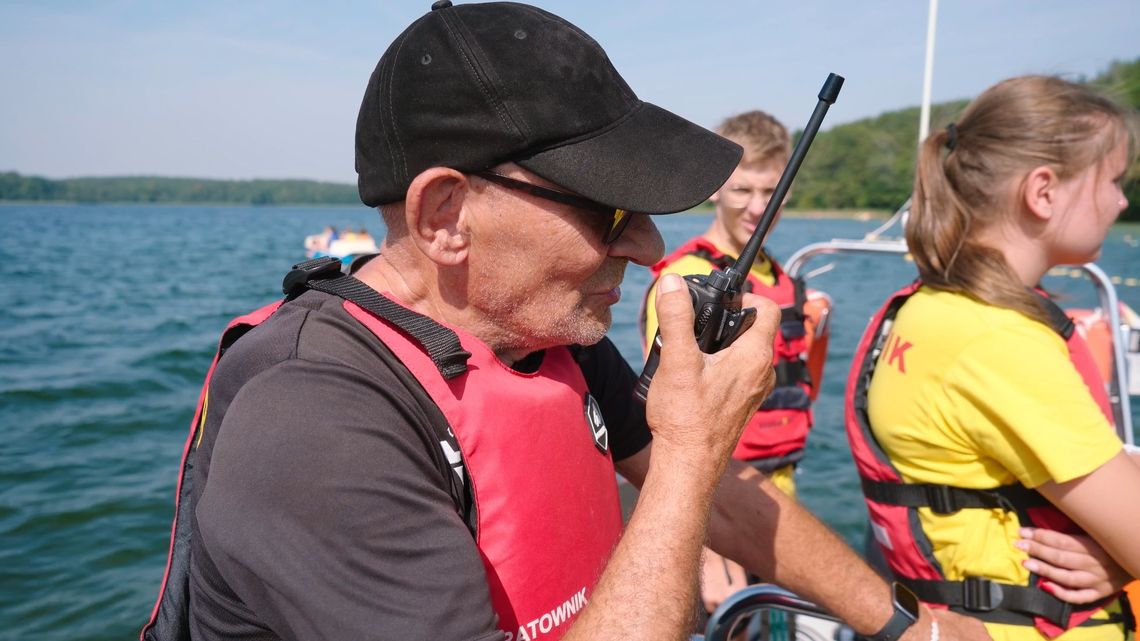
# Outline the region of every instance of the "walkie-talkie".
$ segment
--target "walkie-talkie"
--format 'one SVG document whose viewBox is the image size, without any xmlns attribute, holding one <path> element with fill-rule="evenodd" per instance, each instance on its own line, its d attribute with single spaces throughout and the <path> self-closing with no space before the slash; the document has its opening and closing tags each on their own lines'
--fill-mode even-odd
<svg viewBox="0 0 1140 641">
<path fill-rule="evenodd" d="M 755 308 L 742 308 L 742 287 L 777 213 L 830 105 L 835 102 L 844 81 L 842 76 L 830 73 L 818 95 L 818 102 L 790 158 L 755 230 L 736 262 L 725 271 L 713 270 L 709 275 L 688 275 L 684 279 L 690 294 L 696 315 L 694 329 L 699 349 L 706 353 L 714 353 L 728 346 L 755 321 Z M 651 344 L 650 352 L 634 391 L 634 396 L 644 404 L 659 362 L 661 342 L 659 329 Z"/>
</svg>

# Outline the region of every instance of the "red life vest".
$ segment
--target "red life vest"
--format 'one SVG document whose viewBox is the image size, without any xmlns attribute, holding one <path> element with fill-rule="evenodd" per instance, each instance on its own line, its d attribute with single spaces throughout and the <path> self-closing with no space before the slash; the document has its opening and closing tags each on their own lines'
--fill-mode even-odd
<svg viewBox="0 0 1140 641">
<path fill-rule="evenodd" d="M 621 532 L 621 516 L 614 468 L 606 444 L 596 444 L 595 433 L 607 439 L 598 406 L 589 394 L 581 371 L 568 348 L 547 349 L 539 371 L 526 375 L 507 368 L 482 342 L 453 327 L 470 354 L 468 374 L 448 380 L 442 377 L 426 353 L 397 330 L 349 301 L 344 304 L 349 313 L 378 336 L 422 383 L 451 425 L 466 467 L 477 514 L 476 539 L 487 573 L 494 608 L 508 640 L 561 636 L 588 599 Z"/>
<path fill-rule="evenodd" d="M 229 322 L 219 342 L 219 348 L 208 370 L 184 447 L 177 484 L 175 510 L 167 562 L 159 594 L 148 622 L 140 631 L 140 641 L 184 641 L 189 639 L 189 581 L 191 521 L 192 513 L 190 481 L 196 457 L 196 442 L 207 406 L 209 383 L 220 357 L 228 347 L 242 335 L 268 318 L 280 307 L 283 301 L 278 301 Z"/>
<path fill-rule="evenodd" d="M 932 546 L 918 520 L 917 509 L 924 506 L 939 514 L 951 514 L 963 509 L 1001 509 L 1014 513 L 1021 524 L 1078 534 L 1081 529 L 1037 492 L 1016 483 L 983 491 L 944 485 L 906 483 L 873 435 L 867 409 L 867 393 L 879 353 L 885 348 L 891 323 L 902 306 L 921 285 L 918 281 L 892 295 L 870 322 L 856 350 L 846 390 L 845 421 L 847 435 L 860 477 L 872 529 L 893 575 L 927 603 L 952 609 L 988 622 L 1033 625 L 1049 639 L 1077 625 L 1111 623 L 1119 621 L 1089 621 L 1090 616 L 1116 597 L 1085 606 L 1070 605 L 1039 588 L 1040 578 L 1032 573 L 1026 586 L 1001 583 L 981 577 L 970 577 L 961 581 L 948 581 L 932 551 Z M 1043 296 L 1053 329 L 1065 339 L 1073 363 L 1108 420 L 1112 421 L 1107 395 L 1086 345 L 1062 310 Z"/>
<path fill-rule="evenodd" d="M 622 529 L 620 506 L 606 427 L 572 352 L 566 348 L 547 349 L 537 373 L 520 373 L 505 366 L 479 339 L 416 314 L 416 328 L 401 317 L 415 313 L 367 289 L 367 298 L 358 297 L 361 284 L 354 279 L 340 278 L 308 285 L 347 298 L 344 309 L 381 340 L 422 386 L 448 423 L 433 427 L 472 504 L 456 506 L 472 528 L 487 575 L 492 604 L 508 640 L 560 637 L 587 602 Z M 189 495 L 180 482 L 172 545 L 163 587 L 151 619 L 140 635 L 142 640 L 183 638 L 187 628 L 190 515 Z M 216 363 L 229 344 L 277 311 L 280 301 L 230 323 L 223 337 Z M 206 402 L 211 366 L 183 457 L 182 479 L 193 465 L 194 443 Z M 441 348 L 440 333 L 459 341 L 455 347 Z M 357 293 L 325 287 L 326 283 L 349 284 Z M 467 364 L 455 369 L 455 354 L 460 354 Z M 373 301 L 383 298 L 381 311 Z"/>
<path fill-rule="evenodd" d="M 774 363 L 777 379 L 775 388 L 746 426 L 733 454 L 735 459 L 754 462 L 763 461 L 762 468 L 768 471 L 800 460 L 813 422 L 810 404 L 818 381 L 812 381 L 807 365 L 807 344 L 804 313 L 805 293 L 803 281 L 787 276 L 775 261 L 770 260 L 775 284 L 768 286 L 749 272 L 746 282 L 752 293 L 764 296 L 777 304 L 781 310 L 780 331 L 776 334 L 774 346 Z M 643 300 L 640 327 L 644 346 L 646 322 L 645 309 L 649 290 L 665 268 L 685 256 L 691 255 L 705 260 L 718 269 L 724 269 L 736 262 L 703 237 L 696 237 L 686 242 L 669 255 L 651 267 L 652 281 Z"/>
</svg>

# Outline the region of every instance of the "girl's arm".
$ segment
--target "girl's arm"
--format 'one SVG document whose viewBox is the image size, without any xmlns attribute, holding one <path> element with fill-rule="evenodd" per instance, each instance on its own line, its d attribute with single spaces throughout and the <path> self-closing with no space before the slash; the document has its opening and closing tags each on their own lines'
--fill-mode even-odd
<svg viewBox="0 0 1140 641">
<path fill-rule="evenodd" d="M 1140 577 L 1140 546 L 1135 543 L 1136 532 L 1140 532 L 1140 468 L 1124 450 L 1087 475 L 1063 483 L 1047 482 L 1037 488 L 1047 499 L 1080 525 L 1123 569 L 1129 576 Z"/>
</svg>

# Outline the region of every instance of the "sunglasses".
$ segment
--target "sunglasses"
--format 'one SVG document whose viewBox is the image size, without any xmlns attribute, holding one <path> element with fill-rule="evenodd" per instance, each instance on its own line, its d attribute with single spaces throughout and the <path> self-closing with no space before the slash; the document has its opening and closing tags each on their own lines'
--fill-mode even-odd
<svg viewBox="0 0 1140 641">
<path fill-rule="evenodd" d="M 619 238 L 629 224 L 632 214 L 623 209 L 607 206 L 583 197 L 547 188 L 501 175 L 488 171 L 479 171 L 472 174 L 479 177 L 507 188 L 521 191 L 546 200 L 601 214 L 610 217 L 609 229 L 603 236 L 603 242 L 607 245 L 611 244 Z"/>
</svg>

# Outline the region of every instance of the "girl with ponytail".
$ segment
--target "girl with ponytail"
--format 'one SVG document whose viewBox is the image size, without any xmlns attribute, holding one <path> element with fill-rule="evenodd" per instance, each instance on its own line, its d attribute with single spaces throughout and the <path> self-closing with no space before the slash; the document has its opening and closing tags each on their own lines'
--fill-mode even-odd
<svg viewBox="0 0 1140 641">
<path fill-rule="evenodd" d="M 1134 153 L 1131 115 L 1110 100 L 1081 85 L 1046 76 L 1030 76 L 1008 79 L 988 89 L 967 107 L 959 122 L 929 136 L 922 144 L 918 158 L 912 210 L 906 230 L 907 241 L 924 283 L 939 290 L 964 293 L 988 304 L 1013 310 L 1046 322 L 1038 297 L 1028 290 L 1043 274 L 1039 264 L 1022 266 L 1034 249 L 1047 251 L 1050 237 L 1041 236 L 1057 206 L 1036 200 L 1063 183 L 1074 183 L 1084 173 L 1100 174 L 1101 166 L 1115 152 L 1125 166 L 1116 168 L 1120 175 L 1100 176 L 1110 182 L 1121 179 Z M 1058 256 L 1055 264 L 1084 262 L 1095 259 L 1110 225 L 1127 205 L 1122 192 L 1106 194 L 1102 209 L 1086 222 L 1094 232 L 1096 252 L 1073 256 Z M 1014 248 L 1008 244 L 1012 239 L 1021 241 Z"/>
<path fill-rule="evenodd" d="M 896 295 L 872 323 L 856 358 L 848 388 L 847 426 L 876 536 L 897 579 L 913 587 L 920 599 L 981 618 L 996 641 L 1124 639 L 1125 611 L 1115 597 L 1129 577 L 1140 577 L 1140 459 L 1128 454 L 1112 426 L 1103 382 L 1085 375 L 1083 340 L 1064 334 L 1064 317 L 1037 286 L 1052 266 L 1095 261 L 1112 224 L 1128 204 L 1120 185 L 1135 156 L 1135 116 L 1087 87 L 1052 77 L 1028 76 L 1001 81 L 972 101 L 957 122 L 931 135 L 921 144 L 906 239 L 920 276 L 919 283 Z M 915 485 L 933 489 L 938 501 L 914 497 Z M 1094 605 L 1072 608 L 1062 601 L 1084 603 L 1110 595 Z M 961 594 L 984 584 L 983 594 Z"/>
</svg>

